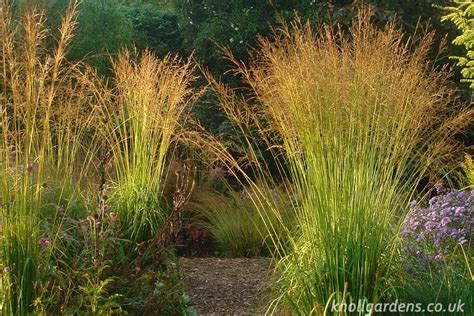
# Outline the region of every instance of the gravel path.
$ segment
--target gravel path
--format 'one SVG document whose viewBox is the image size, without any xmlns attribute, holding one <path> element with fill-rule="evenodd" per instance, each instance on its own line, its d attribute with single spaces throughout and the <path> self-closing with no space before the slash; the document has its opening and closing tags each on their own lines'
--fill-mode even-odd
<svg viewBox="0 0 474 316">
<path fill-rule="evenodd" d="M 194 306 L 198 315 L 260 315 L 264 313 L 265 304 L 267 300 L 271 266 L 271 260 L 267 258 L 237 259 L 209 258 L 182 258 L 181 263 L 185 277 L 187 280 L 187 293 L 191 300 L 190 304 Z"/>
</svg>

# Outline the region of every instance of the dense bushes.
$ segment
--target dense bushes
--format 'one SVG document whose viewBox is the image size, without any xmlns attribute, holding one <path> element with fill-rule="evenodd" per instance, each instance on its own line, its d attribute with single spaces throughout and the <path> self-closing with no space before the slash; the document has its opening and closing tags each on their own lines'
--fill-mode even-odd
<svg viewBox="0 0 474 316">
<path fill-rule="evenodd" d="M 78 24 L 74 36 L 74 40 L 68 49 L 68 60 L 83 60 L 92 65 L 101 73 L 111 75 L 108 54 L 116 54 L 120 48 L 131 43 L 132 35 L 132 25 L 114 0 L 85 0 L 81 5 L 77 19 Z M 58 27 L 61 22 L 61 17 L 64 13 L 68 5 L 69 1 L 63 0 L 55 0 L 50 2 L 47 7 L 49 28 L 54 31 Z"/>
<path fill-rule="evenodd" d="M 132 40 L 139 51 L 144 50 L 146 48 L 158 56 L 162 57 L 170 53 L 181 53 L 183 49 L 183 36 L 182 31 L 178 22 L 178 15 L 173 11 L 169 9 L 164 9 L 158 5 L 148 4 L 135 4 L 127 6 L 122 6 L 121 9 L 132 25 Z"/>
</svg>

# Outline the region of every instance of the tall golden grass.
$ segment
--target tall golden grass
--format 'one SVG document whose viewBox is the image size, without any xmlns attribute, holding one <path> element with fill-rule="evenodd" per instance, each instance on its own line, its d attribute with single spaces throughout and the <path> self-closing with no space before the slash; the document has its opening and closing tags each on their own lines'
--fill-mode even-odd
<svg viewBox="0 0 474 316">
<path fill-rule="evenodd" d="M 381 30 L 371 23 L 372 10 L 361 9 L 348 33 L 327 26 L 316 31 L 307 23 L 296 22 L 277 30 L 274 39 L 260 39 L 259 48 L 253 52 L 250 67 L 238 62 L 227 51 L 227 56 L 236 63 L 236 72 L 243 77 L 250 88 L 251 102 L 208 76 L 228 116 L 245 136 L 246 165 L 250 166 L 258 181 L 247 174 L 245 180 L 255 192 L 252 199 L 264 218 L 270 204 L 277 216 L 281 213 L 269 194 L 277 185 L 267 163 L 261 159 L 263 152 L 256 145 L 258 140 L 266 142 L 268 151 L 274 155 L 286 184 L 296 218 L 296 225 L 287 228 L 290 238 L 287 244 L 279 238 L 274 238 L 280 276 L 276 286 L 275 298 L 268 310 L 288 309 L 297 314 L 317 314 L 330 313 L 330 303 L 334 300 L 339 303 L 366 299 L 371 303 L 380 302 L 387 289 L 394 254 L 397 247 L 400 224 L 407 212 L 407 206 L 421 180 L 432 172 L 455 147 L 452 137 L 471 121 L 473 112 L 457 102 L 449 83 L 449 70 L 435 68 L 428 58 L 433 42 L 433 34 L 421 33 L 406 40 L 404 35 L 392 22 Z M 213 147 L 225 165 L 237 175 L 246 174 L 242 165 L 219 142 L 213 141 Z M 266 220 L 267 231 L 273 232 L 272 221 Z M 256 139 L 255 130 L 261 131 Z"/>
<path fill-rule="evenodd" d="M 45 26 L 46 14 L 33 4 L 26 6 L 18 22 L 13 16 L 10 1 L 0 1 L 0 8 L 0 140 L 0 200 L 2 216 L 1 224 L 2 240 L 1 263 L 4 270 L 2 281 L 2 313 L 14 315 L 28 315 L 34 310 L 33 303 L 43 278 L 41 266 L 47 263 L 58 236 L 56 231 L 41 232 L 41 222 L 45 215 L 40 212 L 44 207 L 43 194 L 53 181 L 58 188 L 55 204 L 64 199 L 64 195 L 79 182 L 88 165 L 88 154 L 93 152 L 92 147 L 82 148 L 92 114 L 86 112 L 88 103 L 93 96 L 81 82 L 78 64 L 68 64 L 65 59 L 67 48 L 73 37 L 76 20 L 77 1 L 72 0 L 62 22 L 53 48 L 47 44 L 51 34 Z M 79 153 L 83 159 L 78 161 Z"/>
<path fill-rule="evenodd" d="M 173 156 L 176 145 L 180 139 L 186 123 L 191 105 L 197 94 L 194 94 L 191 84 L 194 80 L 193 65 L 190 61 L 182 62 L 178 57 L 169 55 L 160 60 L 147 50 L 140 55 L 136 52 L 131 53 L 124 49 L 113 62 L 113 70 L 115 78 L 112 88 L 100 83 L 96 88 L 99 107 L 105 120 L 102 136 L 107 140 L 107 144 L 110 149 L 113 169 L 110 204 L 117 212 L 124 225 L 124 232 L 133 242 L 140 242 L 152 237 L 166 219 L 169 210 L 163 195 L 165 173 L 168 161 Z"/>
</svg>

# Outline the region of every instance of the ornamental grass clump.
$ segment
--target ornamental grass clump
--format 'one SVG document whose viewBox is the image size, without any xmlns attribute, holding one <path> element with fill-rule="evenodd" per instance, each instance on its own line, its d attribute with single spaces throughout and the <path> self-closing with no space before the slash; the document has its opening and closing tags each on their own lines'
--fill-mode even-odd
<svg viewBox="0 0 474 316">
<path fill-rule="evenodd" d="M 288 225 L 291 221 L 291 214 L 293 213 L 288 212 L 289 204 L 282 193 L 273 189 L 274 195 L 272 203 L 279 206 L 280 212 L 277 219 L 274 212 L 275 208 L 256 210 L 248 191 L 244 189 L 240 193 L 229 189 L 228 196 L 211 196 L 205 201 L 205 205 L 199 208 L 205 219 L 202 224 L 210 232 L 216 243 L 219 249 L 224 255 L 232 257 L 252 257 L 271 254 L 275 245 L 270 240 L 277 238 L 283 238 L 286 231 L 282 226 L 279 218 L 283 218 Z M 265 226 L 270 226 L 274 228 L 271 237 Z M 263 211 L 266 214 L 259 214 Z"/>
<path fill-rule="evenodd" d="M 98 99 L 105 121 L 103 130 L 111 155 L 111 162 L 113 166 L 110 202 L 111 207 L 118 215 L 126 237 L 134 242 L 141 242 L 153 236 L 164 222 L 168 214 L 168 207 L 162 193 L 167 162 L 173 153 L 187 117 L 194 96 L 191 84 L 194 80 L 193 67 L 190 62 L 183 62 L 177 57 L 169 56 L 159 59 L 147 50 L 140 54 L 123 50 L 112 63 L 115 80 L 113 89 L 102 85 L 98 89 Z"/>
<path fill-rule="evenodd" d="M 263 217 L 270 204 L 277 215 L 279 206 L 271 202 L 271 196 L 261 197 L 274 186 L 275 168 L 272 174 L 255 145 L 255 130 L 259 130 L 258 140 L 265 140 L 269 153 L 274 153 L 279 178 L 288 179 L 285 187 L 290 197 L 296 223 L 287 226 L 289 241 L 275 240 L 279 277 L 275 285 L 275 298 L 268 312 L 285 309 L 302 315 L 328 313 L 333 300 L 339 303 L 365 299 L 372 304 L 381 301 L 399 239 L 399 230 L 408 204 L 422 178 L 444 158 L 447 151 L 455 149 L 449 138 L 472 118 L 472 113 L 464 109 L 452 99 L 453 93 L 448 87 L 449 73 L 444 69 L 433 68 L 427 57 L 431 49 L 432 35 L 423 34 L 404 41 L 405 35 L 391 23 L 381 30 L 371 23 L 371 10 L 363 9 L 359 13 L 348 33 L 326 27 L 315 32 L 310 25 L 298 22 L 278 30 L 274 39 L 261 39 L 259 49 L 253 53 L 249 67 L 237 62 L 238 72 L 249 84 L 252 102 L 247 102 L 231 90 L 210 79 L 223 108 L 234 123 L 246 136 L 247 146 L 246 167 L 260 178 L 256 181 L 249 175 L 244 179 L 256 193 L 253 201 Z M 215 148 L 228 168 L 238 174 L 245 173 L 243 165 L 217 144 Z M 274 229 L 270 221 L 266 221 L 268 231 Z"/>
<path fill-rule="evenodd" d="M 58 187 L 57 201 L 47 201 L 59 205 L 65 197 L 65 191 L 75 187 L 74 181 L 80 182 L 83 172 L 77 172 L 78 163 L 77 156 L 81 153 L 82 161 L 87 161 L 88 151 L 82 145 L 90 118 L 86 105 L 91 97 L 80 82 L 77 65 L 66 63 L 65 56 L 76 22 L 77 2 L 72 0 L 62 22 L 57 39 L 51 39 L 51 32 L 45 28 L 45 14 L 32 4 L 26 6 L 18 22 L 14 19 L 9 1 L 0 1 L 0 181 L 1 229 L 2 243 L 0 255 L 3 271 L 1 287 L 2 299 L 2 315 L 30 315 L 34 309 L 34 301 L 44 281 L 41 267 L 47 266 L 58 237 L 56 227 L 48 231 L 42 231 L 42 221 L 46 215 L 41 212 L 45 209 L 44 192 L 52 180 Z M 63 205 L 63 213 L 68 211 L 68 205 Z M 59 217 L 64 216 L 58 212 Z"/>
</svg>

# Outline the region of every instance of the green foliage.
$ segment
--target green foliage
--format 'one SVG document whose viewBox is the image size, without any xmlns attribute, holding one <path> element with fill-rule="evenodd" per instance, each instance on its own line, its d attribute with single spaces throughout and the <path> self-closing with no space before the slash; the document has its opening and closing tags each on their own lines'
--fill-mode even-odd
<svg viewBox="0 0 474 316">
<path fill-rule="evenodd" d="M 464 46 L 465 50 L 465 55 L 461 57 L 457 56 L 453 56 L 452 58 L 457 60 L 457 65 L 462 68 L 461 73 L 464 78 L 464 82 L 470 83 L 470 88 L 474 90 L 474 3 L 469 0 L 454 0 L 455 5 L 453 6 L 444 7 L 444 10 L 449 12 L 448 14 L 442 17 L 442 21 L 449 21 L 453 22 L 461 33 L 453 41 L 454 44 Z"/>
<path fill-rule="evenodd" d="M 36 311 L 45 315 L 60 314 L 115 315 L 154 313 L 158 312 L 165 315 L 186 315 L 193 310 L 187 305 L 188 301 L 184 293 L 183 279 L 175 258 L 172 253 L 168 253 L 162 264 L 152 268 L 137 265 L 135 259 L 137 252 L 129 250 L 130 241 L 121 239 L 121 225 L 114 209 L 104 204 L 97 206 L 94 200 L 82 201 L 92 209 L 84 212 L 82 217 L 70 216 L 68 210 L 61 210 L 59 230 L 49 265 L 44 267 L 45 272 L 41 288 L 35 302 Z M 53 228 L 58 223 L 51 220 L 50 224 Z"/>
<path fill-rule="evenodd" d="M 132 26 L 130 22 L 122 11 L 118 1 L 114 0 L 86 0 L 81 2 L 78 18 L 78 26 L 71 45 L 68 52 L 68 59 L 76 61 L 83 60 L 92 65 L 102 74 L 110 74 L 110 66 L 108 54 L 116 54 L 122 47 L 130 44 L 132 39 Z M 57 15 L 63 13 L 69 2 L 68 0 L 55 0 L 47 6 L 51 16 L 52 30 L 61 22 Z"/>
<path fill-rule="evenodd" d="M 97 315 L 116 315 L 120 313 L 121 308 L 118 302 L 119 294 L 111 295 L 106 294 L 115 280 L 112 278 L 101 279 L 104 270 L 108 268 L 108 266 L 104 266 L 97 269 L 95 269 L 88 274 L 87 270 L 84 274 L 85 284 L 79 287 L 80 293 L 80 301 L 79 305 L 72 307 L 69 312 L 74 313 L 85 312 Z"/>
<path fill-rule="evenodd" d="M 158 56 L 162 57 L 169 53 L 181 53 L 183 37 L 178 21 L 178 15 L 173 11 L 168 9 L 164 9 L 160 6 L 152 4 L 133 4 L 129 6 L 122 6 L 121 9 L 127 18 L 131 23 L 133 31 L 132 34 L 132 40 L 139 51 L 143 50 L 146 48 Z"/>
<path fill-rule="evenodd" d="M 49 264 L 44 266 L 44 277 L 41 281 L 41 289 L 35 302 L 36 310 L 44 314 L 57 314 L 63 312 L 75 314 L 80 313 L 106 315 L 115 314 L 122 309 L 118 303 L 119 295 L 114 292 L 115 276 L 110 274 L 112 263 L 118 262 L 120 258 L 117 254 L 116 248 L 119 243 L 117 236 L 118 225 L 112 213 L 106 212 L 104 207 L 98 207 L 93 199 L 89 200 L 83 199 L 75 205 L 75 212 L 67 207 L 55 207 L 55 217 L 46 219 L 44 230 L 57 232 L 52 238 L 54 242 L 54 247 L 50 253 Z M 82 205 L 83 209 L 79 212 L 78 205 Z M 89 206 L 93 210 L 88 210 Z"/>
<path fill-rule="evenodd" d="M 127 312 L 133 315 L 143 315 L 149 313 L 163 315 L 195 315 L 194 308 L 188 306 L 189 300 L 184 291 L 185 288 L 184 279 L 175 258 L 171 256 L 165 262 L 165 266 L 157 270 L 143 270 L 137 269 L 128 275 L 124 275 L 118 280 L 117 289 L 122 294 L 121 305 L 125 308 Z"/>
<path fill-rule="evenodd" d="M 406 269 L 406 266 L 402 263 L 394 269 L 390 278 L 397 290 L 397 297 L 392 297 L 393 300 L 398 299 L 405 302 L 414 302 L 421 303 L 425 306 L 435 303 L 441 303 L 445 307 L 460 301 L 464 304 L 463 309 L 463 313 L 449 313 L 455 315 L 462 315 L 471 314 L 474 310 L 474 298 L 472 294 L 474 291 L 474 276 L 472 273 L 472 258 L 459 246 L 446 258 L 442 260 L 437 268 L 426 269 Z M 401 258 L 405 263 L 407 258 Z"/>
<path fill-rule="evenodd" d="M 174 0 L 173 4 L 180 17 L 181 28 L 185 38 L 184 47 L 188 53 L 195 50 L 196 56 L 200 62 L 209 67 L 214 74 L 220 76 L 230 68 L 221 57 L 218 45 L 229 46 L 236 58 L 245 62 L 248 58 L 246 47 L 250 46 L 254 47 L 257 42 L 257 35 L 266 36 L 270 35 L 274 26 L 278 26 L 281 21 L 290 21 L 295 17 L 295 13 L 304 20 L 308 19 L 315 23 L 335 24 L 339 23 L 346 26 L 350 24 L 355 15 L 355 9 L 359 5 L 359 1 L 346 0 L 326 1 L 310 1 L 298 0 L 294 1 L 282 0 L 265 0 L 259 1 L 237 0 L 226 1 L 214 0 Z M 431 0 L 403 2 L 391 0 L 372 0 L 365 2 L 376 7 L 374 16 L 376 21 L 382 24 L 395 19 L 399 25 L 410 31 L 414 30 L 419 19 L 426 22 L 438 13 L 431 5 L 440 1 Z M 227 76 L 226 80 L 233 80 Z M 440 28 L 439 24 L 434 28 Z"/>
<path fill-rule="evenodd" d="M 181 28 L 185 35 L 184 48 L 188 53 L 194 51 L 197 59 L 212 70 L 214 74 L 222 75 L 229 69 L 229 65 L 222 58 L 219 46 L 229 46 L 240 60 L 247 60 L 247 45 L 255 45 L 257 38 L 257 34 L 268 34 L 272 24 L 276 23 L 278 11 L 283 10 L 290 12 L 295 9 L 302 8 L 302 3 L 306 3 L 306 1 L 256 1 L 230 1 L 208 0 L 203 1 L 197 0 L 175 0 L 174 5 L 180 16 Z"/>
</svg>

